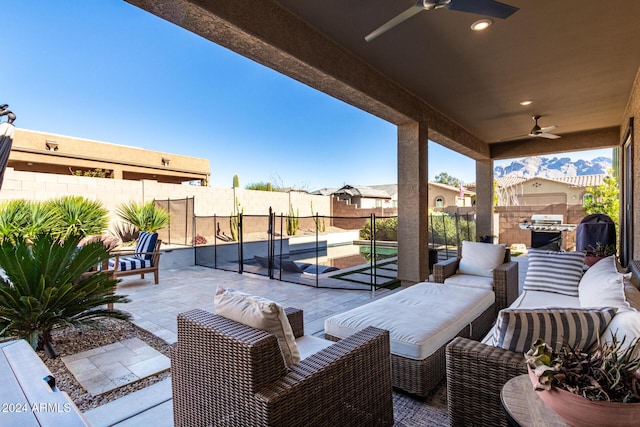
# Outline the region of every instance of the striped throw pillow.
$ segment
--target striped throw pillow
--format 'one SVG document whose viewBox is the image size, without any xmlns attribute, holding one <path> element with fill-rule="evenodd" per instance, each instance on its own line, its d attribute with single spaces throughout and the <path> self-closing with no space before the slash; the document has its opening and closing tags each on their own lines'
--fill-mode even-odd
<svg viewBox="0 0 640 427">
<path fill-rule="evenodd" d="M 579 349 L 588 349 L 595 342 L 605 329 L 616 313 L 616 309 L 611 307 L 596 309 L 560 308 L 532 309 L 504 309 L 499 312 L 494 331 L 493 342 L 494 346 L 520 353 L 528 351 L 538 338 L 543 338 L 548 345 L 558 351 L 563 343 Z"/>
<path fill-rule="evenodd" d="M 523 287 L 524 290 L 553 292 L 570 296 L 579 296 L 578 289 L 579 283 L 583 273 L 585 251 L 569 252 L 563 252 L 547 251 L 531 249 L 529 252 L 529 263 Z"/>
</svg>

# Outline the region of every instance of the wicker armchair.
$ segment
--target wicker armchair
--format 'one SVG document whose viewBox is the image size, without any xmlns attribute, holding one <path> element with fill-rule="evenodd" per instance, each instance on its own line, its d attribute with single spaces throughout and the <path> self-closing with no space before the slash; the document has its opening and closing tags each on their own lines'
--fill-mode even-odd
<svg viewBox="0 0 640 427">
<path fill-rule="evenodd" d="M 493 284 L 496 301 L 496 314 L 500 310 L 509 306 L 517 297 L 519 293 L 518 282 L 518 263 L 511 260 L 509 248 L 506 248 L 504 263 L 493 270 Z M 453 258 L 434 264 L 433 269 L 433 273 L 434 281 L 438 283 L 444 283 L 445 279 L 455 274 L 458 269 L 459 262 L 461 258 L 460 248 L 459 246 L 457 258 Z"/>
<path fill-rule="evenodd" d="M 338 425 L 387 426 L 393 425 L 393 413 L 389 339 L 388 331 L 370 327 L 326 348 L 291 367 L 286 367 L 275 336 L 202 310 L 194 310 L 178 315 L 178 340 L 171 353 L 171 363 L 174 422 L 176 426 L 196 426 L 213 425 L 236 426 L 330 426 Z M 301 310 L 286 309 L 296 338 L 303 334 Z"/>
<path fill-rule="evenodd" d="M 458 337 L 449 343 L 446 349 L 446 365 L 448 410 L 451 426 L 507 426 L 507 420 L 501 405 L 500 394 L 502 388 L 507 381 L 516 376 L 527 373 L 524 356 L 522 353 L 518 353 L 491 346 L 465 338 Z"/>
</svg>

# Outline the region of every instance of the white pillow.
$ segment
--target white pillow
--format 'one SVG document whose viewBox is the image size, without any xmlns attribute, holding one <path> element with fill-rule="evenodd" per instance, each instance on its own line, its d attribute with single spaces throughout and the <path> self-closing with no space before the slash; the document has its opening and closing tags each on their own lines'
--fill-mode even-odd
<svg viewBox="0 0 640 427">
<path fill-rule="evenodd" d="M 524 290 L 551 292 L 577 297 L 579 296 L 578 287 L 583 274 L 583 270 L 585 251 L 569 252 L 560 252 L 531 249 L 528 251 L 529 263 L 523 286 Z"/>
<path fill-rule="evenodd" d="M 214 299 L 215 310 L 217 314 L 248 326 L 271 333 L 277 337 L 286 365 L 290 366 L 300 362 L 300 356 L 292 329 L 284 310 L 280 305 L 270 300 L 238 291 L 218 286 Z"/>
<path fill-rule="evenodd" d="M 580 281 L 578 287 L 580 303 L 581 307 L 613 307 L 617 308 L 619 312 L 633 310 L 625 297 L 625 275 L 618 272 L 616 264 L 615 254 L 599 261 L 587 270 Z"/>
<path fill-rule="evenodd" d="M 476 242 L 463 241 L 462 244 L 461 258 L 459 264 L 458 273 L 472 275 L 489 277 L 493 277 L 493 270 L 504 262 L 506 247 L 502 244 L 492 244 Z"/>
<path fill-rule="evenodd" d="M 623 349 L 627 348 L 635 338 L 640 337 L 640 312 L 633 312 L 629 311 L 616 314 L 603 332 L 600 337 L 601 342 L 610 342 L 612 338 L 612 334 L 616 333 L 616 337 L 619 342 L 624 338 L 625 338 Z M 633 355 L 634 358 L 640 357 L 640 348 L 637 348 L 635 353 Z"/>
</svg>

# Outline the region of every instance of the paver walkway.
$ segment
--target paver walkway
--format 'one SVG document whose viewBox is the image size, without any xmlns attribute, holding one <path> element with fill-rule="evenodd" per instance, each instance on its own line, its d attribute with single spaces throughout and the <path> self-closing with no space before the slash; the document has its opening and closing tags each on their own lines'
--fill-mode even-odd
<svg viewBox="0 0 640 427">
<path fill-rule="evenodd" d="M 161 372 L 170 368 L 170 359 L 161 353 L 154 349 L 138 338 L 129 339 L 61 358 L 63 362 L 78 381 L 91 395 L 95 396 L 136 381 L 151 375 Z"/>
</svg>

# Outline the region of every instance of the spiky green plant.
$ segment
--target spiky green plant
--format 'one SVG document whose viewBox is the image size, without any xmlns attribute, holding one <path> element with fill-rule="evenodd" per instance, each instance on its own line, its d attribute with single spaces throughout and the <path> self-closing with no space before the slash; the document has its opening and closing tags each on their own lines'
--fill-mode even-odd
<svg viewBox="0 0 640 427">
<path fill-rule="evenodd" d="M 239 226 L 240 216 L 244 213 L 244 209 L 236 197 L 236 207 L 235 212 L 232 212 L 230 216 L 230 229 L 231 237 L 232 241 L 238 241 L 239 231 L 240 233 Z"/>
<path fill-rule="evenodd" d="M 51 209 L 55 212 L 56 222 L 52 228 L 52 233 L 57 237 L 64 239 L 73 235 L 85 236 L 101 234 L 107 228 L 108 220 L 108 213 L 100 201 L 90 199 L 80 196 L 64 196 L 47 202 L 47 208 Z"/>
<path fill-rule="evenodd" d="M 300 222 L 299 217 L 299 209 L 295 214 L 292 205 L 290 205 L 290 210 L 288 216 L 286 217 L 287 229 L 287 234 L 290 236 L 296 235 L 297 231 L 298 231 Z"/>
<path fill-rule="evenodd" d="M 310 202 L 311 206 L 311 214 L 315 224 L 316 228 L 319 232 L 324 232 L 326 229 L 325 222 L 325 218 L 324 216 L 320 218 L 317 214 L 318 213 L 314 214 L 313 203 L 312 201 Z"/>
<path fill-rule="evenodd" d="M 153 201 L 145 203 L 132 202 L 123 204 L 117 208 L 116 213 L 120 218 L 136 227 L 141 231 L 153 233 L 165 227 L 169 224 L 170 218 L 169 212 L 165 209 L 156 205 Z"/>
<path fill-rule="evenodd" d="M 39 233 L 30 245 L 26 239 L 19 237 L 14 243 L 5 238 L 0 245 L 0 266 L 5 272 L 7 278 L 0 278 L 0 339 L 24 338 L 35 348 L 39 347 L 52 351 L 52 339 L 51 332 L 54 328 L 72 325 L 90 324 L 95 318 L 108 317 L 122 319 L 129 319 L 130 315 L 119 310 L 105 308 L 108 304 L 129 302 L 126 296 L 115 295 L 116 280 L 108 273 L 98 272 L 87 275 L 88 270 L 109 258 L 109 253 L 102 243 L 96 242 L 77 248 L 80 238 L 77 234 L 69 236 L 63 241 L 47 233 Z"/>
<path fill-rule="evenodd" d="M 33 239 L 38 232 L 51 230 L 57 222 L 57 211 L 51 208 L 47 203 L 35 201 L 29 201 L 21 199 L 14 199 L 0 204 L 0 238 L 8 238 L 14 240 L 18 236 L 24 236 L 28 239 Z"/>
</svg>

